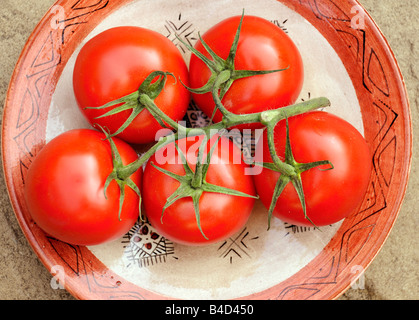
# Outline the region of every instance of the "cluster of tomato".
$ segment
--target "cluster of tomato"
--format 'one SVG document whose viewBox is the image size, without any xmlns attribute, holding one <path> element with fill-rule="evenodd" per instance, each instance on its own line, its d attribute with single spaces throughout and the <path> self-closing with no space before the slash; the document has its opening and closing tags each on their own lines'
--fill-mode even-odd
<svg viewBox="0 0 419 320">
<path fill-rule="evenodd" d="M 100 33 L 85 44 L 78 55 L 73 74 L 74 93 L 80 109 L 95 129 L 78 129 L 63 133 L 45 145 L 29 168 L 25 186 L 25 196 L 29 210 L 35 222 L 49 234 L 65 242 L 82 245 L 94 245 L 117 239 L 127 232 L 142 214 L 142 207 L 149 222 L 164 236 L 176 242 L 187 244 L 208 244 L 227 238 L 242 228 L 247 221 L 258 197 L 276 217 L 293 224 L 321 226 L 334 223 L 344 218 L 354 210 L 365 194 L 370 174 L 370 157 L 367 144 L 359 132 L 347 122 L 327 112 L 312 111 L 279 122 L 274 129 L 275 155 L 295 168 L 296 177 L 281 180 L 281 173 L 265 165 L 257 175 L 245 174 L 249 164 L 234 160 L 242 152 L 227 138 L 219 137 L 202 141 L 202 136 L 185 137 L 166 145 L 150 156 L 145 165 L 127 176 L 127 167 L 139 159 L 133 145 L 154 143 L 159 131 L 168 123 L 146 108 L 132 108 L 139 100 L 139 86 L 156 70 L 169 74 L 164 83 L 155 80 L 146 82 L 148 90 L 161 86 L 160 94 L 149 97 L 160 111 L 175 122 L 183 119 L 191 99 L 216 123 L 223 123 L 223 114 L 217 108 L 210 90 L 197 90 L 201 88 L 212 88 L 217 79 L 213 75 L 227 69 L 237 77 L 231 81 L 224 81 L 218 89 L 223 106 L 233 114 L 254 114 L 291 105 L 295 102 L 301 91 L 304 76 L 301 56 L 292 40 L 277 26 L 259 17 L 239 16 L 227 19 L 210 28 L 196 44 L 188 66 L 176 46 L 161 34 L 139 27 L 116 27 Z M 256 149 L 262 151 L 263 163 L 272 163 L 272 147 L 264 135 Z M 307 163 L 327 159 L 334 167 L 329 171 L 322 167 L 300 170 Z M 207 157 L 211 156 L 211 162 L 201 164 L 199 141 L 207 146 Z M 277 72 L 243 76 L 241 70 L 282 70 Z M 299 180 L 305 191 L 303 201 L 295 186 Z M 231 48 L 236 38 L 238 42 L 233 56 Z M 117 100 L 128 95 L 129 100 Z M 111 137 L 105 132 L 118 133 Z"/>
</svg>

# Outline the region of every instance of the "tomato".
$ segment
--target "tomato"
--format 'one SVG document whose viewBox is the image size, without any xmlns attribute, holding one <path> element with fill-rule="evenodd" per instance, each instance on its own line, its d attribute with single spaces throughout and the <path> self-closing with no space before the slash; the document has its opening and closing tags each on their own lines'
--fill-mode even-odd
<svg viewBox="0 0 419 320">
<path fill-rule="evenodd" d="M 244 16 L 234 63 L 235 70 L 267 70 L 286 69 L 286 70 L 268 74 L 252 76 L 235 80 L 223 97 L 222 102 L 226 109 L 237 114 L 244 114 L 260 112 L 269 109 L 274 109 L 292 104 L 296 101 L 302 88 L 304 75 L 302 58 L 296 46 L 287 34 L 283 30 L 272 23 L 262 18 L 254 16 Z M 217 55 L 223 59 L 228 57 L 241 17 L 237 16 L 226 19 L 217 24 L 203 34 L 202 38 Z M 200 88 L 207 83 L 211 75 L 211 71 L 202 60 L 195 55 L 191 55 L 189 68 L 191 88 Z M 196 104 L 211 118 L 215 107 L 211 93 L 199 94 L 193 93 L 192 97 Z M 209 54 L 199 40 L 194 47 L 210 59 Z M 213 118 L 214 122 L 219 122 L 223 116 L 218 110 Z"/>
<path fill-rule="evenodd" d="M 157 106 L 167 115 L 176 121 L 181 120 L 185 114 L 189 104 L 190 96 L 189 91 L 183 86 L 181 82 L 188 84 L 188 70 L 183 58 L 176 46 L 169 39 L 154 31 L 134 26 L 123 26 L 106 30 L 89 40 L 81 49 L 76 60 L 73 73 L 73 83 L 75 96 L 80 109 L 91 124 L 97 123 L 109 129 L 112 134 L 117 131 L 131 114 L 131 110 L 127 110 L 114 115 L 101 118 L 97 118 L 119 105 L 103 109 L 84 109 L 88 107 L 99 107 L 136 91 L 150 73 L 156 71 L 171 72 L 174 77 L 168 77 L 167 82 L 164 88 L 154 101 Z M 117 136 L 130 143 L 142 144 L 155 141 L 156 132 L 162 128 L 147 110 L 143 110 L 124 131 Z"/>
<path fill-rule="evenodd" d="M 300 163 L 328 160 L 332 163 L 334 169 L 326 170 L 329 166 L 316 167 L 301 173 L 301 177 L 307 208 L 307 216 L 317 226 L 329 225 L 338 222 L 352 213 L 360 204 L 368 187 L 371 170 L 372 160 L 368 145 L 362 135 L 348 122 L 330 113 L 319 111 L 315 111 L 289 118 L 289 131 L 291 147 L 295 160 Z M 312 226 L 311 222 L 305 218 L 301 203 L 292 184 L 289 182 L 279 197 L 272 215 L 284 221 L 295 225 Z M 260 175 L 254 175 L 255 185 L 258 193 L 263 204 L 269 209 L 275 186 L 280 174 L 264 167 Z M 285 155 L 286 135 L 286 126 L 285 121 L 280 121 L 274 129 L 275 147 L 280 158 L 284 159 Z M 257 151 L 263 153 L 263 162 L 272 162 L 265 134 L 263 141 L 258 142 Z"/>
<path fill-rule="evenodd" d="M 106 190 L 106 199 L 104 193 L 104 187 L 105 181 L 113 169 L 112 153 L 109 141 L 104 140 L 105 134 L 89 129 L 75 129 L 61 134 L 46 144 L 37 155 L 29 168 L 25 181 L 24 195 L 29 212 L 35 223 L 48 234 L 62 241 L 77 245 L 95 245 L 116 239 L 127 233 L 137 220 L 139 215 L 139 196 L 130 188 L 125 186 L 125 195 L 119 220 L 118 215 L 119 209 L 120 190 L 115 180 L 111 182 Z M 128 144 L 117 138 L 113 138 L 123 163 L 127 164 L 137 159 L 137 154 Z M 131 176 L 131 180 L 140 188 L 142 172 L 138 171 Z"/>
<path fill-rule="evenodd" d="M 241 229 L 246 223 L 252 211 L 256 195 L 252 177 L 246 174 L 247 165 L 243 163 L 240 151 L 228 138 L 221 138 L 215 146 L 216 141 L 213 137 L 207 144 L 207 150 L 214 146 L 213 152 L 205 179 L 207 183 L 245 193 L 252 197 L 247 197 L 204 191 L 199 200 L 199 212 L 201 231 L 197 222 L 192 197 L 180 197 L 171 205 L 166 208 L 162 217 L 163 209 L 168 199 L 179 187 L 181 182 L 158 170 L 157 167 L 181 176 L 187 175 L 185 169 L 179 158 L 179 154 L 173 143 L 155 153 L 150 159 L 145 168 L 143 179 L 143 202 L 146 216 L 158 233 L 175 242 L 188 245 L 205 245 L 226 239 Z M 196 170 L 196 155 L 202 136 L 193 138 L 189 137 L 178 141 L 179 148 L 184 155 L 191 170 Z"/>
</svg>

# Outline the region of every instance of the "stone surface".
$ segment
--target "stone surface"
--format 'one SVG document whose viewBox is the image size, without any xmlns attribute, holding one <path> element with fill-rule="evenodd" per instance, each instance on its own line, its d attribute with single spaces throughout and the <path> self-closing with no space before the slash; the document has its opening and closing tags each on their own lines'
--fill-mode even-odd
<svg viewBox="0 0 419 320">
<path fill-rule="evenodd" d="M 414 149 L 410 182 L 402 209 L 393 229 L 382 249 L 366 271 L 361 282 L 362 287 L 355 289 L 351 288 L 338 299 L 346 300 L 395 300 L 419 298 L 418 262 L 418 237 L 415 229 L 419 224 L 419 219 L 415 209 L 419 207 L 418 193 L 419 187 L 418 157 Z M 21 231 L 10 204 L 3 176 L 0 176 L 0 299 L 74 299 L 64 290 L 52 289 L 50 274 L 38 259 Z M 413 125 L 417 129 L 419 118 L 419 67 L 417 63 L 419 41 L 417 13 L 419 9 L 419 2 L 415 0 L 398 1 L 394 0 L 362 0 L 360 2 L 372 16 L 386 37 L 396 56 L 405 79 L 410 99 Z M 20 53 L 30 33 L 54 1 L 50 0 L 0 0 L 0 100 L 4 101 L 11 75 Z M 418 141 L 419 135 L 414 135 L 414 146 Z M 3 110 L 3 104 L 1 104 L 1 115 Z"/>
</svg>

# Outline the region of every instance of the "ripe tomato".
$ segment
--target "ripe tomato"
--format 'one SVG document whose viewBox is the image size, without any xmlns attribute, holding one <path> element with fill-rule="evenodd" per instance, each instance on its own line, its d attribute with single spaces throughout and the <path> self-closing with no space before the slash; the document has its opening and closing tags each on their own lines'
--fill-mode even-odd
<svg viewBox="0 0 419 320">
<path fill-rule="evenodd" d="M 162 212 L 167 200 L 180 187 L 180 182 L 157 169 L 154 165 L 178 175 L 185 176 L 186 172 L 184 167 L 179 158 L 178 152 L 173 143 L 160 150 L 151 157 L 144 170 L 143 183 L 143 202 L 147 218 L 156 231 L 165 237 L 175 242 L 190 245 L 204 245 L 224 240 L 238 231 L 245 225 L 252 211 L 256 195 L 252 178 L 245 170 L 246 166 L 242 160 L 240 151 L 228 138 L 221 138 L 214 149 L 205 179 L 207 183 L 243 192 L 253 197 L 247 197 L 203 191 L 199 201 L 199 208 L 200 224 L 205 237 L 199 229 L 193 203 L 192 197 L 180 197 L 173 204 L 166 208 L 162 218 Z M 185 138 L 178 141 L 179 148 L 185 156 L 187 162 L 192 170 L 196 170 L 196 154 L 202 137 Z M 213 137 L 207 144 L 208 150 L 216 143 Z"/>
<path fill-rule="evenodd" d="M 307 208 L 307 215 L 317 227 L 332 224 L 348 216 L 358 207 L 364 196 L 369 183 L 372 161 L 368 145 L 362 135 L 348 122 L 330 113 L 316 111 L 289 118 L 289 130 L 291 147 L 295 160 L 299 163 L 305 163 L 325 160 L 329 160 L 333 164 L 333 169 L 324 171 L 325 166 L 313 168 L 301 173 L 302 184 Z M 273 215 L 282 220 L 295 225 L 313 226 L 304 216 L 302 205 L 292 184 L 289 182 L 278 199 Z M 254 176 L 255 184 L 258 193 L 263 204 L 269 209 L 274 189 L 280 173 L 264 168 L 261 174 Z M 275 146 L 278 155 L 282 160 L 285 156 L 286 134 L 286 121 L 280 121 L 275 128 Z M 265 134 L 263 141 L 257 145 L 258 152 L 263 152 L 263 162 L 272 162 Z"/>
<path fill-rule="evenodd" d="M 269 21 L 255 16 L 244 16 L 234 63 L 235 70 L 264 70 L 289 69 L 269 74 L 253 76 L 235 80 L 221 101 L 226 109 L 237 114 L 245 114 L 259 112 L 269 109 L 273 109 L 289 105 L 295 102 L 302 88 L 304 75 L 302 59 L 297 47 L 284 31 Z M 240 21 L 241 16 L 235 16 L 222 21 L 203 34 L 202 38 L 217 55 L 223 59 L 227 59 Z M 199 88 L 206 84 L 211 75 L 210 69 L 195 55 L 191 55 L 189 68 L 191 88 Z M 211 118 L 214 110 L 214 103 L 211 93 L 192 94 L 193 99 L 200 108 Z M 199 40 L 194 47 L 208 58 L 212 59 Z M 215 123 L 221 121 L 222 116 L 220 111 L 217 111 L 213 119 Z"/>
<path fill-rule="evenodd" d="M 80 109 L 91 124 L 97 123 L 109 129 L 111 133 L 116 132 L 130 115 L 132 110 L 127 110 L 115 115 L 95 119 L 116 107 L 101 109 L 84 109 L 88 107 L 98 107 L 137 91 L 139 87 L 150 73 L 156 71 L 171 72 L 175 78 L 169 76 L 163 91 L 155 98 L 154 102 L 163 112 L 176 121 L 181 120 L 185 114 L 189 104 L 190 94 L 181 82 L 188 84 L 188 70 L 183 58 L 176 46 L 164 36 L 154 31 L 138 27 L 128 26 L 123 26 L 109 29 L 99 34 L 86 43 L 82 48 L 76 59 L 73 76 L 73 83 L 75 96 Z M 126 129 L 117 136 L 128 142 L 141 144 L 155 141 L 156 132 L 162 128 L 147 110 L 143 110 Z"/>
<path fill-rule="evenodd" d="M 48 234 L 62 241 L 78 245 L 93 245 L 116 239 L 123 235 L 134 225 L 139 215 L 139 196 L 130 188 L 125 186 L 125 195 L 121 213 L 118 220 L 120 190 L 115 180 L 109 184 L 104 197 L 104 185 L 106 179 L 113 169 L 112 153 L 109 141 L 104 140 L 105 134 L 89 129 L 76 129 L 64 133 L 53 139 L 42 148 L 30 166 L 25 181 L 24 193 L 28 209 L 34 221 Z M 123 163 L 127 164 L 137 159 L 137 154 L 128 144 L 117 138 L 113 138 Z M 130 177 L 137 186 L 141 186 L 141 171 L 137 171 Z"/>
</svg>

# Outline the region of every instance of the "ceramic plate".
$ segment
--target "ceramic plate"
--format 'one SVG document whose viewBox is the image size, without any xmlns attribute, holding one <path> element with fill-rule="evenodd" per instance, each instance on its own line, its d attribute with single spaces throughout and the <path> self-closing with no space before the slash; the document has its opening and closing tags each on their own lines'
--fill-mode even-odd
<svg viewBox="0 0 419 320">
<path fill-rule="evenodd" d="M 60 285 L 78 299 L 239 299 L 332 299 L 338 297 L 357 279 L 379 251 L 395 222 L 406 190 L 411 160 L 412 138 L 410 112 L 404 83 L 395 59 L 386 41 L 370 17 L 356 1 L 308 0 L 230 0 L 197 1 L 187 0 L 149 0 L 135 1 L 95 0 L 59 1 L 48 11 L 29 39 L 18 62 L 10 84 L 4 112 L 2 150 L 4 170 L 10 198 L 20 225 L 33 249 Z M 110 27 L 122 25 L 137 25 L 158 31 L 173 40 L 188 62 L 189 54 L 173 34 L 177 33 L 192 45 L 197 39 L 198 31 L 203 33 L 212 25 L 230 16 L 241 14 L 243 8 L 247 14 L 264 17 L 289 34 L 299 48 L 304 60 L 305 82 L 299 101 L 326 95 L 333 105 L 326 110 L 347 119 L 364 135 L 372 151 L 373 173 L 363 202 L 351 216 L 339 223 L 318 230 L 293 226 L 276 219 L 270 231 L 266 230 L 266 210 L 258 201 L 248 224 L 234 236 L 217 244 L 198 248 L 179 245 L 153 233 L 152 227 L 146 223 L 138 223 L 122 238 L 106 244 L 88 247 L 69 245 L 46 235 L 31 219 L 23 198 L 23 188 L 27 170 L 39 150 L 51 139 L 60 133 L 73 128 L 90 127 L 76 106 L 71 80 L 74 62 L 81 47 L 93 36 Z M 191 126 L 201 126 L 208 120 L 192 103 L 184 120 Z"/>
</svg>

